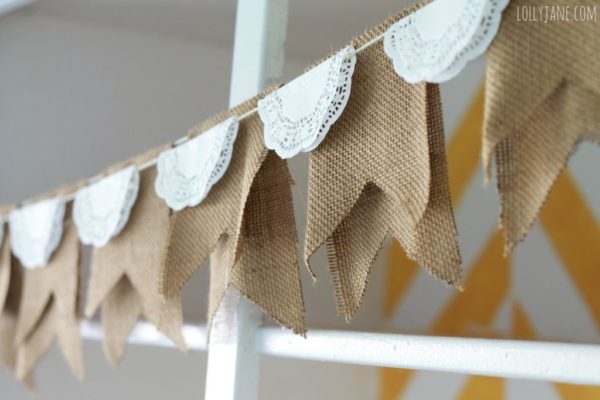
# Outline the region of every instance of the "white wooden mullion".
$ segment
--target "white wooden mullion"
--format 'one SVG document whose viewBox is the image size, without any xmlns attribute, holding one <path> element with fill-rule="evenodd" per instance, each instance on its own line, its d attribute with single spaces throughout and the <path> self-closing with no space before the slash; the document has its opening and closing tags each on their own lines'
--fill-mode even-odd
<svg viewBox="0 0 600 400">
<path fill-rule="evenodd" d="M 262 315 L 256 307 L 233 289 L 229 289 L 224 298 L 212 322 L 208 351 L 207 378 L 205 400 L 258 400 L 258 387 L 260 367 L 260 356 L 255 345 L 257 333 L 262 321 Z M 284 61 L 285 40 L 287 31 L 288 0 L 238 0 L 229 106 L 234 106 L 258 93 L 281 78 Z"/>
<path fill-rule="evenodd" d="M 498 339 L 486 339 L 348 331 L 310 330 L 306 339 L 280 328 L 261 327 L 251 340 L 242 343 L 240 347 L 253 346 L 244 350 L 265 355 L 301 360 L 310 360 L 336 363 L 422 370 L 441 371 L 475 375 L 592 385 L 600 385 L 600 344 L 586 344 Z M 140 322 L 128 339 L 131 344 L 166 347 L 174 347 L 174 343 L 161 334 L 151 324 Z M 186 324 L 183 334 L 190 348 L 196 350 L 206 350 L 206 328 Z M 103 340 L 102 327 L 98 322 L 84 321 L 82 325 L 82 335 L 87 340 Z M 217 394 L 223 395 L 229 389 L 223 386 Z M 240 313 L 228 313 L 230 317 L 240 317 Z M 252 359 L 243 356 L 240 361 Z"/>
<path fill-rule="evenodd" d="M 285 57 L 285 45 L 287 30 L 288 0 L 238 0 L 232 70 L 230 92 L 230 106 L 234 106 L 247 99 L 252 97 L 267 87 L 281 79 Z"/>
</svg>

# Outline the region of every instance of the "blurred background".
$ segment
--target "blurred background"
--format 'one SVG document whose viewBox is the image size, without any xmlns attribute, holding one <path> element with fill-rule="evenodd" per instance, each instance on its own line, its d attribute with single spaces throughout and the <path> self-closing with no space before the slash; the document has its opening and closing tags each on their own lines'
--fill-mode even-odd
<svg viewBox="0 0 600 400">
<path fill-rule="evenodd" d="M 0 17 L 0 203 L 11 203 L 85 177 L 92 176 L 109 165 L 185 134 L 195 124 L 227 107 L 235 21 L 235 0 L 42 0 Z M 600 189 L 593 165 L 599 148 L 584 144 L 572 162 L 570 172 L 561 176 L 533 232 L 509 260 L 502 256 L 502 240 L 496 229 L 498 206 L 493 184 L 483 188 L 479 155 L 483 100 L 484 60 L 476 60 L 457 78 L 442 86 L 451 185 L 466 276 L 466 290 L 462 295 L 431 278 L 407 261 L 397 244 L 385 249 L 372 275 L 365 300 L 356 318 L 349 324 L 337 316 L 325 256 L 318 253 L 314 260 L 319 281 L 314 285 L 303 266 L 302 273 L 309 328 L 320 328 L 429 333 L 445 335 L 539 338 L 570 341 L 599 342 L 600 292 L 592 283 L 600 281 L 599 251 L 586 244 L 600 242 Z M 466 376 L 455 374 L 382 369 L 262 357 L 260 399 L 363 399 L 600 398 L 598 388 Z M 207 353 L 180 354 L 177 350 L 130 346 L 121 368 L 113 369 L 106 364 L 99 342 L 85 342 L 86 380 L 81 384 L 73 377 L 56 346 L 36 369 L 39 399 L 197 399 L 203 397 Z M 346 43 L 349 39 L 410 4 L 405 0 L 291 0 L 284 80 L 294 78 L 308 65 Z M 184 290 L 184 308 L 186 323 L 203 323 L 206 314 L 208 269 L 200 270 Z M 299 236 L 303 237 L 307 157 L 301 155 L 291 161 Z M 0 368 L 1 398 L 24 399 L 28 394 L 7 370 Z"/>
</svg>

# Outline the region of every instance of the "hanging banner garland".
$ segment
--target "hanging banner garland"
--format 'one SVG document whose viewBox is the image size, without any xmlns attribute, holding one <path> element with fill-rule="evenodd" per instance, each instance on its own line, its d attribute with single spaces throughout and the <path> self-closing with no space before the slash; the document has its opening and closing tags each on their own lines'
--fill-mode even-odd
<svg viewBox="0 0 600 400">
<path fill-rule="evenodd" d="M 63 220 L 65 212 L 65 203 L 60 197 L 43 200 L 17 209 L 10 213 L 9 218 L 12 252 L 17 256 L 24 267 L 29 268 L 39 268 L 47 265 L 52 254 L 59 245 L 63 232 Z"/>
<path fill-rule="evenodd" d="M 171 216 L 169 230 L 169 244 L 165 254 L 161 290 L 167 301 L 181 301 L 181 289 L 201 263 L 210 257 L 211 278 L 209 308 L 209 322 L 214 314 L 227 287 L 234 287 L 279 323 L 299 333 L 305 333 L 304 309 L 297 258 L 297 241 L 290 184 L 291 180 L 285 162 L 266 149 L 263 143 L 263 125 L 256 114 L 240 122 L 238 138 L 235 143 L 230 166 L 227 172 L 198 206 L 184 209 Z M 206 122 L 193 131 L 191 136 L 207 130 L 233 115 L 240 115 L 254 108 L 258 96 Z"/>
<path fill-rule="evenodd" d="M 266 147 L 275 151 L 282 158 L 289 158 L 301 152 L 310 152 L 322 142 L 330 128 L 341 115 L 346 105 L 350 95 L 352 75 L 356 61 L 355 50 L 352 46 L 348 46 L 336 54 L 292 81 L 258 101 L 258 111 L 265 126 L 264 131 L 264 138 Z"/>
<path fill-rule="evenodd" d="M 269 90 L 195 127 L 182 142 L 156 149 L 116 167 L 76 192 L 62 190 L 61 195 L 24 206 L 9 213 L 10 235 L 0 228 L 0 354 L 21 378 L 30 382 L 33 369 L 56 336 L 75 375 L 83 377 L 78 305 L 80 242 L 94 246 L 85 314 L 90 318 L 101 308 L 105 355 L 113 365 L 121 361 L 128 336 L 140 315 L 149 320 L 182 350 L 187 349 L 182 333 L 181 289 L 197 268 L 210 258 L 209 324 L 227 289 L 235 288 L 283 326 L 303 335 L 306 331 L 289 170 L 284 159 L 310 151 L 307 223 L 304 257 L 307 261 L 321 245 L 327 245 L 339 311 L 348 321 L 359 308 L 371 269 L 388 234 L 400 242 L 408 256 L 445 283 L 461 287 L 461 266 L 448 186 L 439 86 L 429 83 L 445 81 L 457 75 L 467 62 L 483 53 L 495 35 L 508 0 L 440 0 L 416 5 L 359 36 L 346 47 L 277 90 Z M 598 51 L 598 25 L 579 24 L 568 30 L 549 25 L 516 23 L 514 2 L 490 51 L 483 158 L 488 171 L 492 154 L 496 157 L 503 224 L 509 249 L 525 235 L 552 183 L 580 138 L 600 141 L 600 82 L 589 66 L 598 62 L 578 45 L 583 36 Z M 18 261 L 10 256 L 9 246 L 27 270 L 22 295 Z"/>
<path fill-rule="evenodd" d="M 164 302 L 158 291 L 162 265 L 162 256 L 168 240 L 169 209 L 162 199 L 158 197 L 154 191 L 156 171 L 153 167 L 140 173 L 138 200 L 131 210 L 130 220 L 119 235 L 114 238 L 105 246 L 94 249 L 91 264 L 91 273 L 85 314 L 90 319 L 101 306 L 102 322 L 104 334 L 103 346 L 105 355 L 112 365 L 119 364 L 124 354 L 127 338 L 141 314 L 157 327 L 162 319 L 161 331 L 168 337 L 183 351 L 188 350 L 181 332 L 183 322 L 179 302 L 170 301 Z M 159 154 L 166 147 L 162 146 L 136 158 L 132 162 L 139 165 Z"/>
<path fill-rule="evenodd" d="M 450 284 L 461 287 L 461 271 L 456 232 L 450 201 L 445 155 L 441 105 L 437 86 L 426 84 L 411 85 L 396 76 L 380 42 L 365 50 L 358 58 L 353 79 L 353 92 L 344 113 L 332 128 L 326 140 L 310 154 L 307 223 L 304 255 L 307 261 L 322 244 L 326 243 L 329 251 L 330 266 L 338 302 L 338 313 L 350 319 L 358 309 L 364 293 L 369 273 L 386 236 L 390 234 L 399 241 L 408 256 L 436 277 Z M 385 31 L 399 17 L 394 17 L 357 38 L 353 43 L 359 46 Z"/>
<path fill-rule="evenodd" d="M 200 204 L 208 194 L 213 185 L 221 179 L 230 163 L 234 143 L 237 135 L 239 124 L 236 118 L 231 117 L 202 134 L 160 154 L 157 161 L 158 175 L 155 184 L 156 193 L 165 200 L 171 209 L 179 211 L 186 207 L 192 207 Z"/>
<path fill-rule="evenodd" d="M 581 140 L 586 139 L 600 144 L 600 77 L 597 71 L 600 67 L 600 24 L 594 21 L 571 23 L 568 27 L 556 22 L 545 24 L 517 20 L 517 14 L 520 3 L 514 0 L 507 9 L 499 32 L 488 53 L 486 84 L 485 121 L 482 156 L 487 178 L 491 176 L 492 158 L 496 161 L 497 183 L 501 201 L 501 224 L 504 229 L 506 250 L 510 252 L 529 230 L 554 182 Z M 564 0 L 563 5 L 572 8 L 596 5 L 595 1 Z M 540 0 L 536 5 L 551 8 L 555 2 L 548 0 Z"/>
<path fill-rule="evenodd" d="M 21 298 L 22 279 L 21 275 L 21 271 L 17 262 L 13 262 L 10 249 L 10 235 L 7 231 L 3 236 L 4 241 L 0 241 L 0 359 L 10 371 L 14 374 L 16 373 L 16 362 L 17 352 L 14 345 L 18 311 Z M 33 375 L 30 373 L 22 378 L 23 383 L 30 389 L 34 388 Z M 5 230 L 3 225 L 1 230 Z"/>
<path fill-rule="evenodd" d="M 109 240 L 119 234 L 129 219 L 129 215 L 137 196 L 139 183 L 139 173 L 136 166 L 132 165 L 79 190 L 76 195 L 73 207 L 73 213 L 74 221 L 78 229 L 79 238 L 83 244 L 101 247 L 107 244 Z"/>
<path fill-rule="evenodd" d="M 70 209 L 66 214 L 64 237 L 46 267 L 26 270 L 24 286 L 17 324 L 15 343 L 18 349 L 17 353 L 16 372 L 18 379 L 23 379 L 32 372 L 39 360 L 49 349 L 55 336 L 70 367 L 76 377 L 83 379 L 84 370 L 78 311 L 79 269 L 80 247 L 75 226 L 72 222 Z"/>
<path fill-rule="evenodd" d="M 494 38 L 500 24 L 502 12 L 510 0 L 436 0 L 396 22 L 386 31 L 384 39 L 384 48 L 387 55 L 392 59 L 395 71 L 409 83 L 417 83 L 422 81 L 437 83 L 448 81 L 458 75 L 468 62 L 483 54 Z"/>
<path fill-rule="evenodd" d="M 7 301 L 11 275 L 11 264 L 10 239 L 8 233 L 6 236 L 6 241 L 0 239 L 0 315 L 1 315 Z M 4 231 L 4 225 L 0 226 L 0 231 Z"/>
</svg>

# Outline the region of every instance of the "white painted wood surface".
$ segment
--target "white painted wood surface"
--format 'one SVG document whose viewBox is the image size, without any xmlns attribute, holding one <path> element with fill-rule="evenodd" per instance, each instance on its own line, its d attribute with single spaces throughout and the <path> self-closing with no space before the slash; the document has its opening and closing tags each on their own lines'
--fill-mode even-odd
<svg viewBox="0 0 600 400">
<path fill-rule="evenodd" d="M 463 338 L 340 331 L 308 331 L 308 340 L 286 332 L 278 328 L 263 328 L 257 336 L 257 350 L 263 354 L 309 360 L 410 369 L 452 372 L 478 375 L 594 385 L 600 385 L 600 345 L 561 343 L 515 340 Z"/>
<path fill-rule="evenodd" d="M 489 376 L 594 385 L 600 385 L 600 345 L 516 340 L 461 338 L 326 330 L 309 330 L 307 340 L 281 328 L 262 327 L 254 334 L 254 340 L 245 343 L 253 353 L 287 358 L 349 364 L 450 372 Z M 174 345 L 150 324 L 140 322 L 129 339 L 132 344 L 173 347 Z M 205 350 L 206 329 L 202 327 L 184 326 L 184 335 L 192 350 Z M 84 322 L 82 328 L 84 338 L 90 340 L 102 340 L 102 328 L 98 323 Z"/>
<path fill-rule="evenodd" d="M 257 399 L 260 368 L 260 354 L 256 352 L 255 337 L 262 320 L 261 312 L 251 303 L 240 295 L 237 291 L 230 289 L 224 297 L 218 311 L 213 319 L 208 346 L 208 356 L 205 400 L 237 400 L 246 399 L 253 400 Z"/>
<path fill-rule="evenodd" d="M 37 0 L 0 0 L 0 16 L 5 15 L 20 8 L 24 7 L 32 3 Z"/>
<path fill-rule="evenodd" d="M 205 400 L 253 400 L 258 398 L 258 388 L 260 368 L 260 357 L 255 348 L 255 335 L 262 321 L 262 313 L 232 288 L 226 294 L 213 320 L 210 333 Z M 285 41 L 287 29 L 288 0 L 238 0 L 230 96 L 230 107 L 235 105 L 253 96 L 280 79 L 283 70 Z"/>
<path fill-rule="evenodd" d="M 128 338 L 128 344 L 157 347 L 175 348 L 174 343 L 160 332 L 151 323 L 139 321 L 136 325 Z M 182 330 L 186 342 L 190 349 L 197 350 L 206 350 L 207 346 L 207 331 L 206 326 L 185 325 Z M 98 322 L 85 320 L 81 324 L 81 335 L 85 340 L 102 341 L 104 336 L 102 326 Z"/>
<path fill-rule="evenodd" d="M 253 96 L 281 79 L 285 57 L 285 44 L 287 31 L 288 5 L 288 0 L 238 0 L 236 20 L 234 49 L 230 93 L 230 106 L 233 106 Z"/>
</svg>

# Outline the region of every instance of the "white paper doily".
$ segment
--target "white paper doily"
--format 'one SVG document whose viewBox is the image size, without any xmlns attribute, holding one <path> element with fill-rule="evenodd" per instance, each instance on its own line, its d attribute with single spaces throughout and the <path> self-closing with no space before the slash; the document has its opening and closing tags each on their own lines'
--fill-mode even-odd
<svg viewBox="0 0 600 400">
<path fill-rule="evenodd" d="M 198 205 L 207 195 L 213 185 L 221 179 L 230 163 L 234 143 L 238 133 L 239 122 L 232 117 L 204 132 L 192 139 L 178 146 L 163 152 L 159 156 L 157 162 L 157 177 L 155 183 L 155 189 L 158 196 L 164 199 L 171 209 L 178 211 L 186 207 L 192 207 Z"/>
<path fill-rule="evenodd" d="M 138 193 L 140 177 L 137 167 L 133 165 L 80 189 L 76 194 L 73 207 L 73 218 L 78 230 L 78 235 L 82 243 L 99 247 L 106 245 L 110 239 L 118 235 L 126 224 Z"/>
<path fill-rule="evenodd" d="M 398 75 L 410 83 L 425 82 L 440 83 L 455 77 L 463 69 L 467 62 L 483 54 L 497 33 L 501 20 L 502 12 L 510 0 L 437 0 L 397 22 L 386 31 L 384 38 L 384 51 L 392 59 L 394 68 Z"/>
<path fill-rule="evenodd" d="M 25 268 L 36 268 L 46 266 L 52 254 L 59 245 L 63 231 L 63 222 L 65 211 L 65 202 L 60 198 L 53 198 L 24 206 L 12 211 L 9 216 L 9 224 L 11 236 L 11 248 L 13 253 L 20 261 Z"/>
<path fill-rule="evenodd" d="M 258 101 L 258 112 L 264 124 L 264 137 L 266 147 L 275 151 L 282 158 L 289 158 L 301 152 L 308 152 L 313 150 L 322 142 L 331 126 L 341 115 L 347 103 L 351 89 L 351 82 L 356 60 L 355 50 L 352 46 L 348 46 L 328 59 L 264 98 Z"/>
</svg>

